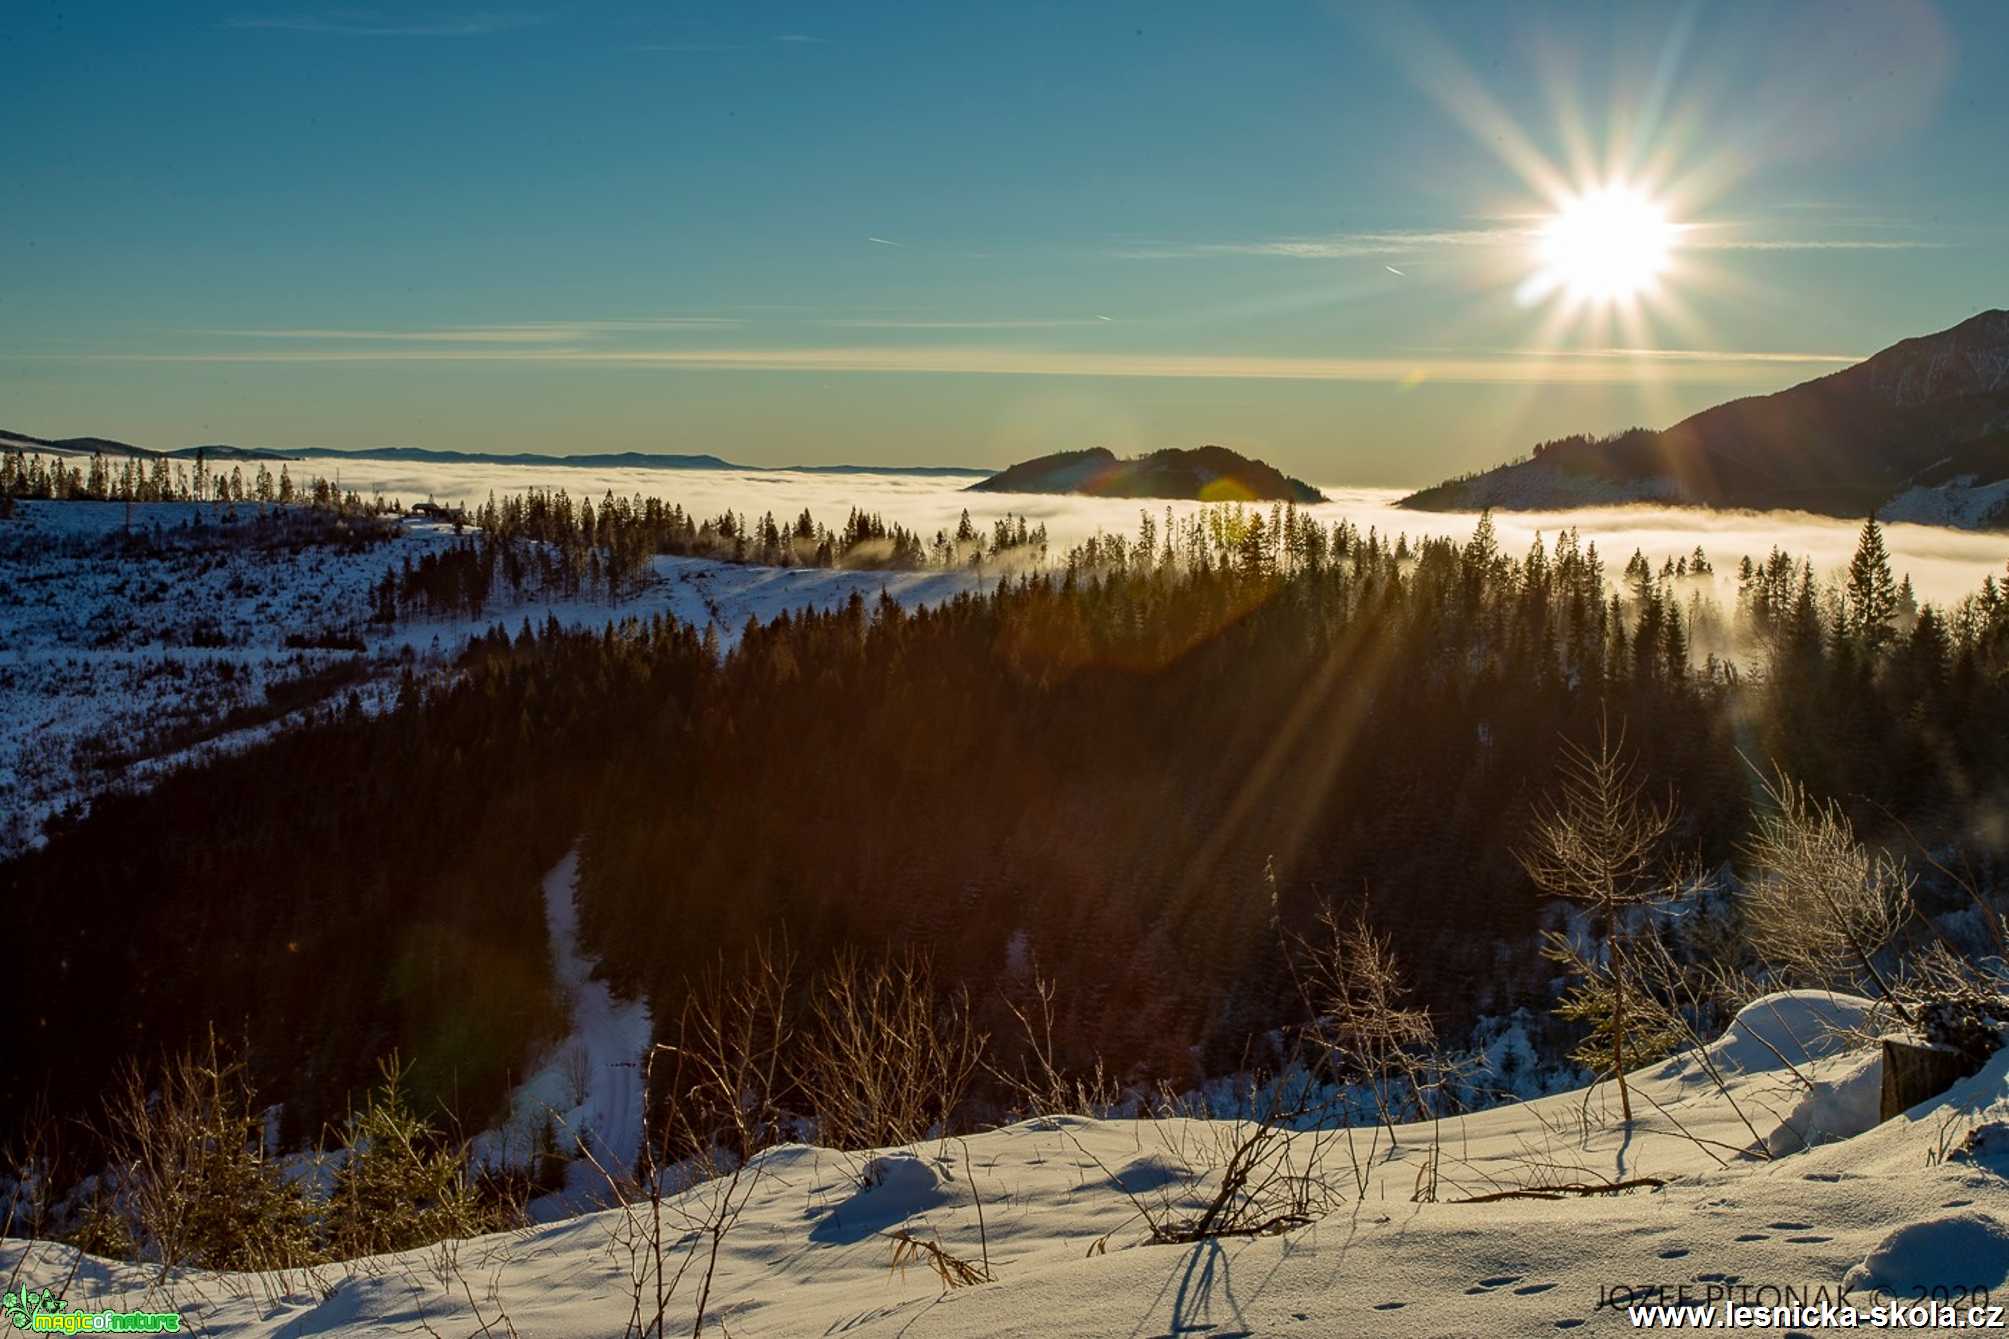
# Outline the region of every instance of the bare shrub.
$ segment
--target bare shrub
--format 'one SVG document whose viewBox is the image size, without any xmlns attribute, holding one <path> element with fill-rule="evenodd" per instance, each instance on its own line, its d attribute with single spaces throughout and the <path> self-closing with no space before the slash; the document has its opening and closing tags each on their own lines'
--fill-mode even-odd
<svg viewBox="0 0 2009 1339">
<path fill-rule="evenodd" d="M 1183 1124 L 1167 1148 L 1186 1175 L 1151 1198 L 1134 1194 L 1129 1197 L 1148 1226 L 1151 1244 L 1179 1244 L 1220 1237 L 1273 1235 L 1306 1226 L 1332 1211 L 1343 1199 L 1334 1159 L 1342 1142 L 1350 1147 L 1356 1131 L 1334 1119 L 1330 1095 L 1300 1072 L 1295 1082 L 1284 1077 L 1268 1082 L 1252 1076 L 1242 1095 L 1248 1118 Z M 1210 1187 L 1206 1181 L 1218 1173 L 1219 1181 Z"/>
<path fill-rule="evenodd" d="M 743 1161 L 779 1139 L 784 1119 L 779 1100 L 787 1083 L 784 1065 L 795 1036 L 790 1007 L 796 979 L 796 960 L 785 943 L 757 945 L 735 973 L 720 963 L 692 985 L 679 1020 L 676 1043 L 668 1048 L 674 1062 L 667 1079 L 667 1107 L 662 1133 L 666 1152 L 709 1160 L 722 1150 Z"/>
<path fill-rule="evenodd" d="M 813 1022 L 806 1035 L 801 1080 L 817 1120 L 819 1142 L 839 1150 L 887 1147 L 917 1142 L 936 1130 L 946 1132 L 980 1065 L 987 1039 L 975 1027 L 966 993 L 938 994 L 927 954 L 910 949 L 869 961 L 854 952 L 844 952 L 819 979 L 813 994 Z"/>
<path fill-rule="evenodd" d="M 784 1062 L 793 1037 L 789 1006 L 793 991 L 794 961 L 786 948 L 756 947 L 737 973 L 721 965 L 693 984 L 679 1018 L 675 1042 L 654 1045 L 643 1062 L 645 1099 L 638 1181 L 614 1177 L 582 1141 L 579 1151 L 600 1171 L 619 1208 L 608 1243 L 628 1275 L 632 1310 L 625 1333 L 657 1339 L 666 1334 L 669 1310 L 700 1261 L 692 1336 L 704 1330 L 721 1249 L 766 1173 L 758 1152 L 780 1139 Z M 661 1103 L 655 1102 L 657 1065 L 668 1058 Z"/>
<path fill-rule="evenodd" d="M 152 1084 L 136 1064 L 129 1064 L 109 1103 L 110 1136 L 121 1194 L 137 1227 L 142 1246 L 164 1269 L 187 1265 L 219 1270 L 272 1271 L 302 1267 L 315 1258 L 311 1207 L 302 1192 L 284 1178 L 265 1148 L 264 1120 L 242 1060 L 226 1057 L 212 1031 L 204 1048 L 169 1058 Z"/>
<path fill-rule="evenodd" d="M 984 1067 L 1009 1095 L 1015 1116 L 1034 1117 L 1068 1114 L 1104 1119 L 1120 1106 L 1122 1099 L 1115 1083 L 1106 1075 L 1099 1057 L 1090 1076 L 1070 1075 L 1058 1066 L 1054 1036 L 1055 984 L 1034 970 L 1032 999 L 1024 1004 L 1006 997 L 1005 1004 L 1023 1032 L 1023 1048 L 1016 1071 L 986 1062 Z"/>
<path fill-rule="evenodd" d="M 1433 1114 L 1445 1067 L 1427 1058 L 1436 1049 L 1437 1033 L 1429 1011 L 1405 1005 L 1408 990 L 1390 940 L 1374 931 L 1363 914 L 1346 923 L 1329 904 L 1319 912 L 1319 940 L 1296 939 L 1295 950 L 1287 955 L 1300 998 L 1310 1017 L 1304 1035 L 1337 1081 L 1356 1079 L 1367 1084 L 1380 1121 L 1393 1138 L 1397 1115 L 1422 1120 Z M 1394 1092 L 1407 1098 L 1406 1113 Z"/>
<path fill-rule="evenodd" d="M 32 1238 L 45 1236 L 52 1217 L 55 1182 L 61 1157 L 60 1127 L 54 1117 L 45 1092 L 19 1120 L 15 1137 L 0 1152 L 0 1237 Z"/>
<path fill-rule="evenodd" d="M 1990 971 L 1936 943 L 1915 958 L 1905 979 L 1896 985 L 1893 1003 L 1901 1003 L 1919 1035 L 1929 1044 L 1953 1050 L 1980 1064 L 2009 1042 L 2009 982 L 1998 960 Z"/>
<path fill-rule="evenodd" d="M 1884 999 L 1892 999 L 1892 990 L 1873 960 L 1909 919 L 1912 879 L 1900 861 L 1882 852 L 1871 853 L 1856 838 L 1852 824 L 1836 803 L 1818 801 L 1781 770 L 1764 782 L 1769 807 L 1755 815 L 1755 830 L 1746 847 L 1752 868 L 1744 899 L 1752 946 L 1762 959 L 1806 985 L 1857 989 L 1867 980 Z"/>
</svg>

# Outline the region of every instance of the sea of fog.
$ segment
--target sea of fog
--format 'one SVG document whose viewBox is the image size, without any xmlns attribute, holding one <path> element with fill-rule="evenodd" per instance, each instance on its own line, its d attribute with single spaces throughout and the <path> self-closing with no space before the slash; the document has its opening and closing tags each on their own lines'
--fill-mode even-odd
<svg viewBox="0 0 2009 1339">
<path fill-rule="evenodd" d="M 1161 518 L 1168 503 L 1045 495 L 965 493 L 969 479 L 895 474 L 823 474 L 777 471 L 624 469 L 310 458 L 295 472 L 339 478 L 343 487 L 413 502 L 425 499 L 472 504 L 533 487 L 557 488 L 596 500 L 607 494 L 662 497 L 704 517 L 729 508 L 756 517 L 770 510 L 785 521 L 805 508 L 834 528 L 855 505 L 930 536 L 938 529 L 953 529 L 965 507 L 980 526 L 1011 512 L 1045 524 L 1057 550 L 1099 531 L 1134 534 L 1143 509 Z M 1763 558 L 1775 545 L 1813 561 L 1817 572 L 1828 576 L 1845 567 L 1858 539 L 1861 523 L 1792 512 L 1716 511 L 1634 505 L 1558 512 L 1499 512 L 1494 517 L 1501 544 L 1508 553 L 1523 554 L 1538 533 L 1548 540 L 1571 526 L 1598 547 L 1614 577 L 1636 547 L 1656 563 L 1703 548 L 1718 570 L 1719 582 L 1732 582 L 1739 557 Z M 1948 605 L 1976 589 L 1986 573 L 2002 581 L 2009 558 L 2009 536 L 1894 523 L 1885 532 L 1896 573 L 1910 576 L 1921 599 Z M 1401 490 L 1325 487 L 1329 502 L 1305 509 L 1329 523 L 1346 517 L 1361 529 L 1391 535 L 1468 537 L 1477 521 L 1473 514 L 1413 512 L 1395 507 Z M 1170 503 L 1177 515 L 1195 510 L 1199 504 Z"/>
</svg>

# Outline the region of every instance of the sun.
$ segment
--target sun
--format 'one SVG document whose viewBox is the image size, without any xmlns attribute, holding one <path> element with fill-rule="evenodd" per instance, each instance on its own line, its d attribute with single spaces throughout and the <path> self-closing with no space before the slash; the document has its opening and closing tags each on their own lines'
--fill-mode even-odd
<svg viewBox="0 0 2009 1339">
<path fill-rule="evenodd" d="M 1667 267 L 1679 233 L 1663 208 L 1637 187 L 1616 182 L 1598 186 L 1564 199 L 1538 233 L 1537 256 L 1540 267 L 1530 286 L 1536 298 L 1559 292 L 1571 305 L 1623 305 L 1652 292 Z"/>
</svg>

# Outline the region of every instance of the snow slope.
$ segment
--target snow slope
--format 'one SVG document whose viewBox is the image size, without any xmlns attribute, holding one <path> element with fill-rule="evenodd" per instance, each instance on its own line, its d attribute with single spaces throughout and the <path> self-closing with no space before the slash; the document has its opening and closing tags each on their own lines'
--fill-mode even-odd
<svg viewBox="0 0 2009 1339">
<path fill-rule="evenodd" d="M 1217 1177 L 1219 1152 L 1239 1126 L 1198 1121 L 1037 1120 L 947 1143 L 862 1156 L 791 1144 L 760 1156 L 746 1213 L 721 1247 L 706 1328 L 734 1335 L 1540 1335 L 1631 1330 L 1620 1301 L 1658 1289 L 1779 1302 L 1786 1287 L 1835 1299 L 1847 1279 L 1861 1308 L 1932 1279 L 2004 1289 L 2007 1158 L 1986 1138 L 1970 1156 L 1956 1147 L 1969 1128 L 2009 1115 L 2009 1051 L 1935 1102 L 1863 1133 L 1770 1161 L 1738 1153 L 1769 1135 L 1800 1103 L 1799 1073 L 1816 1082 L 1845 1080 L 1863 1067 L 1829 1032 L 1864 1020 L 1864 1002 L 1800 992 L 1761 1000 L 1716 1045 L 1634 1073 L 1640 1120 L 1620 1130 L 1609 1092 L 1572 1093 L 1397 1132 L 1395 1147 L 1366 1129 L 1330 1140 L 1326 1169 L 1347 1200 L 1320 1221 L 1286 1235 L 1150 1246 L 1139 1206 L 1196 1206 Z M 155 1291 L 210 1333 L 235 1335 L 436 1334 L 621 1335 L 632 1306 L 618 1209 L 462 1244 L 287 1277 L 185 1276 Z M 77 1258 L 66 1246 L 0 1246 L 0 1271 L 41 1283 L 79 1269 L 69 1295 L 138 1305 L 148 1281 L 139 1270 Z M 888 1231 L 902 1228 L 990 1268 L 997 1281 L 947 1292 L 925 1266 L 893 1267 Z M 1455 1202 L 1492 1191 L 1549 1182 L 1664 1177 L 1666 1188 L 1591 1198 Z M 669 1332 L 689 1331 L 696 1273 L 672 1301 Z M 1434 1161 L 1436 1201 L 1416 1199 Z M 703 1186 L 680 1203 L 702 1205 Z"/>
<path fill-rule="evenodd" d="M 1885 504 L 1880 513 L 1885 520 L 1977 530 L 2009 526 L 2009 479 L 1980 484 L 1975 476 L 1964 476 L 1942 484 L 1930 486 L 1918 485 L 1905 490 Z"/>
</svg>

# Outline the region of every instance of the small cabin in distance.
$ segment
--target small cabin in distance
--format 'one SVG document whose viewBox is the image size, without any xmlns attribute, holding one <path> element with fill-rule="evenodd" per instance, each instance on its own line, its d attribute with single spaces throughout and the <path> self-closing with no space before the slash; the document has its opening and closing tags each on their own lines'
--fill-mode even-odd
<svg viewBox="0 0 2009 1339">
<path fill-rule="evenodd" d="M 410 517 L 446 521 L 461 525 L 466 519 L 465 508 L 457 506 L 449 507 L 429 499 L 411 506 L 408 513 Z"/>
</svg>

